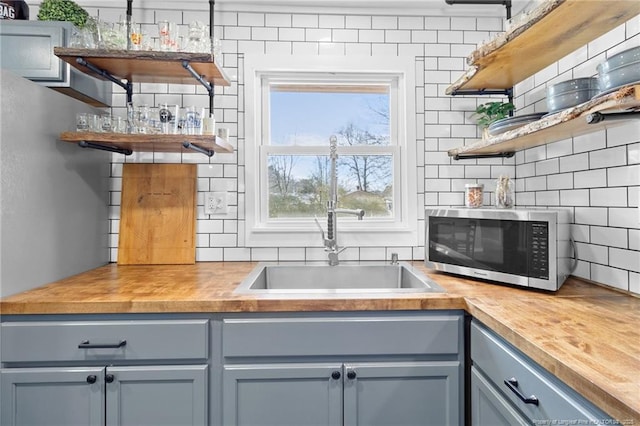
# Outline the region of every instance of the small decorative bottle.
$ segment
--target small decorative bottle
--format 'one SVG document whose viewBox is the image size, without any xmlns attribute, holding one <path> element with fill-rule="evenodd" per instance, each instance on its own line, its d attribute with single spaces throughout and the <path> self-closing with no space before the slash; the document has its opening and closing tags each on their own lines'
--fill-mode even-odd
<svg viewBox="0 0 640 426">
<path fill-rule="evenodd" d="M 496 207 L 501 208 L 512 208 L 514 205 L 514 194 L 513 183 L 511 179 L 507 176 L 501 175 L 497 181 L 495 193 L 496 201 Z"/>
</svg>

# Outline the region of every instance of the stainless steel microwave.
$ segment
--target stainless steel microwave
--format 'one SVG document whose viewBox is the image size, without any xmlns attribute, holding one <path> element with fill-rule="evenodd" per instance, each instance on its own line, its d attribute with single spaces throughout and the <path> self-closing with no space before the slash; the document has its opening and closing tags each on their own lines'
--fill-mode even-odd
<svg viewBox="0 0 640 426">
<path fill-rule="evenodd" d="M 520 286 L 555 291 L 559 289 L 572 271 L 573 261 L 571 257 L 572 247 L 570 236 L 570 214 L 567 210 L 518 209 L 453 208 L 449 209 L 427 209 L 425 217 L 426 226 L 425 251 L 425 265 L 440 271 Z"/>
</svg>

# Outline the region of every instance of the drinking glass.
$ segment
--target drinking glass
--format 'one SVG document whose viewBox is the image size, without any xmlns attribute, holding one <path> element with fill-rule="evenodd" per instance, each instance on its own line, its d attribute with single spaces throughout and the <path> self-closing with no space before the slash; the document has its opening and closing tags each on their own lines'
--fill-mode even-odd
<svg viewBox="0 0 640 426">
<path fill-rule="evenodd" d="M 89 121 L 88 114 L 86 113 L 77 113 L 76 116 L 76 130 L 79 132 L 84 132 L 88 131 L 89 127 Z"/>
</svg>

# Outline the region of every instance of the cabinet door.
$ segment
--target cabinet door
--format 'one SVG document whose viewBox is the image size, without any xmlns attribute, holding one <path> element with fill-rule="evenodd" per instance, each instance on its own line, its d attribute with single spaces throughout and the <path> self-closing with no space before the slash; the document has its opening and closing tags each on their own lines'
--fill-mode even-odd
<svg viewBox="0 0 640 426">
<path fill-rule="evenodd" d="M 106 373 L 106 425 L 111 426 L 173 426 L 204 425 L 208 423 L 207 397 L 208 368 L 205 364 L 193 366 L 147 366 L 125 367 L 108 367 Z"/>
<path fill-rule="evenodd" d="M 530 424 L 517 411 L 490 383 L 475 367 L 472 367 L 471 376 L 471 426 L 509 426 L 520 425 L 524 426 Z"/>
<path fill-rule="evenodd" d="M 342 425 L 342 364 L 304 364 L 271 364 L 225 365 L 223 375 L 224 384 L 223 393 L 223 425 L 228 426 L 285 426 L 326 425 L 337 426 Z"/>
<path fill-rule="evenodd" d="M 453 426 L 462 424 L 464 417 L 462 413 L 460 386 L 461 367 L 459 362 L 392 362 L 345 364 L 344 393 L 344 426 L 359 426 L 392 425 L 396 426 L 437 425 Z"/>
<path fill-rule="evenodd" d="M 70 23 L 64 23 L 56 21 L 3 21 L 0 25 L 0 56 L 3 67 L 8 69 L 21 76 L 32 80 L 53 81 L 63 81 L 68 67 L 64 62 L 53 55 L 53 47 L 58 46 L 66 46 L 66 40 L 69 36 L 64 32 L 72 30 Z"/>
<path fill-rule="evenodd" d="M 16 368 L 0 370 L 0 392 L 2 396 L 0 406 L 0 424 L 7 426 L 27 425 L 32 426 L 104 426 L 104 368 L 89 367 L 87 368 Z"/>
</svg>

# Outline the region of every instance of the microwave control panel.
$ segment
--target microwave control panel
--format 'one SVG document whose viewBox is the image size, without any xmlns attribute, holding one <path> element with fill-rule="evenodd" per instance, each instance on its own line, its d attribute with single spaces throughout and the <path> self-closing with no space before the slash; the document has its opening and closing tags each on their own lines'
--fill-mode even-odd
<svg viewBox="0 0 640 426">
<path fill-rule="evenodd" d="M 548 263 L 549 249 L 549 240 L 548 223 L 544 222 L 531 222 L 529 230 L 529 239 L 531 247 L 529 262 L 529 276 L 537 278 L 548 279 L 549 277 Z"/>
</svg>

